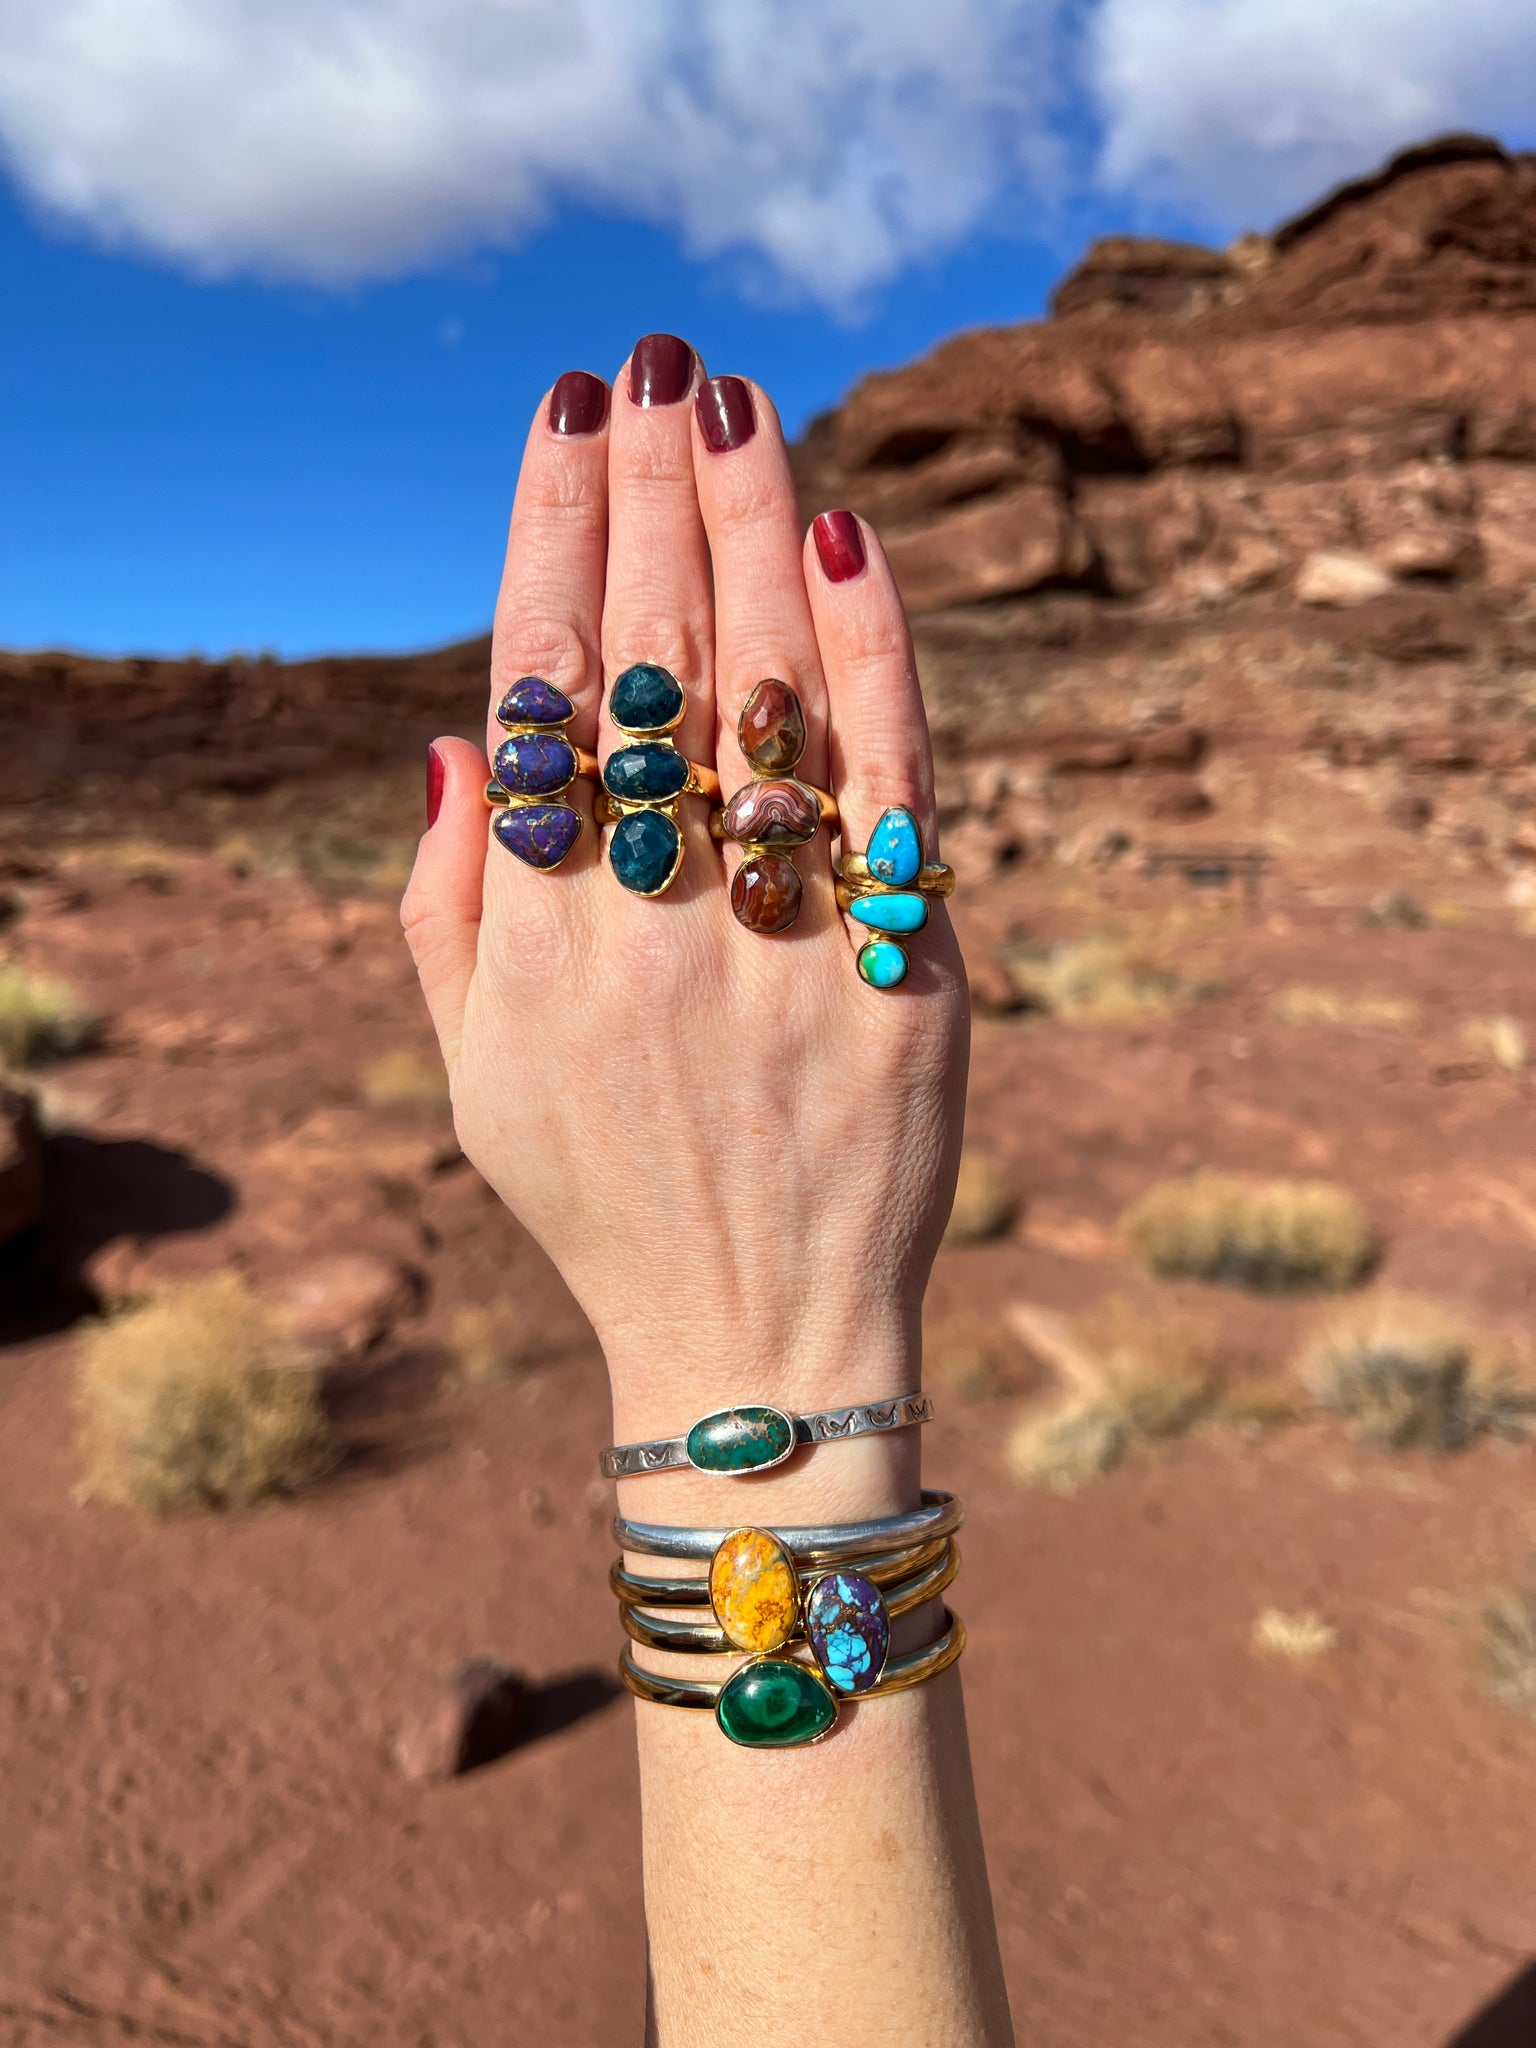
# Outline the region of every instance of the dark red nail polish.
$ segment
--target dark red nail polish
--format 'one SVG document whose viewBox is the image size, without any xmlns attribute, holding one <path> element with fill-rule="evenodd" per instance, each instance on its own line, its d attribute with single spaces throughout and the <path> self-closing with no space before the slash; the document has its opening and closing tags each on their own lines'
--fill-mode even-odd
<svg viewBox="0 0 1536 2048">
<path fill-rule="evenodd" d="M 860 575 L 866 565 L 866 555 L 858 520 L 848 510 L 831 510 L 818 515 L 812 524 L 815 543 L 822 568 L 829 581 L 839 584 Z"/>
<path fill-rule="evenodd" d="M 563 373 L 553 387 L 549 402 L 548 423 L 552 431 L 563 436 L 585 435 L 599 431 L 608 417 L 609 390 L 604 380 L 580 370 Z"/>
<path fill-rule="evenodd" d="M 440 810 L 445 784 L 445 765 L 435 746 L 429 746 L 428 753 L 426 794 L 428 830 L 434 825 Z"/>
<path fill-rule="evenodd" d="M 700 386 L 695 403 L 700 428 L 707 447 L 713 452 L 728 452 L 743 446 L 753 435 L 756 425 L 750 387 L 739 377 L 726 376 L 708 379 Z"/>
<path fill-rule="evenodd" d="M 675 405 L 686 396 L 692 380 L 694 352 L 688 343 L 670 334 L 658 333 L 643 337 L 636 344 L 630 360 L 629 384 L 632 403 L 645 408 Z"/>
</svg>

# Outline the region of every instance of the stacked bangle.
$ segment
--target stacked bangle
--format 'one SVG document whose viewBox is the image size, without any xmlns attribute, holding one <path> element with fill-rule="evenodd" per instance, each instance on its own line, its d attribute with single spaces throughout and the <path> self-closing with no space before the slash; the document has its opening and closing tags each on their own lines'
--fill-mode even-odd
<svg viewBox="0 0 1536 2048">
<path fill-rule="evenodd" d="M 722 1733 L 739 1745 L 756 1748 L 796 1747 L 820 1740 L 834 1728 L 842 1702 L 891 1694 L 938 1675 L 959 1657 L 965 1641 L 962 1624 L 947 1613 L 944 1633 L 928 1649 L 891 1659 L 891 1620 L 934 1600 L 948 1588 L 960 1566 L 954 1533 L 964 1518 L 959 1503 L 950 1495 L 926 1492 L 919 1510 L 859 1523 L 782 1529 L 699 1530 L 614 1520 L 615 1539 L 629 1552 L 684 1561 L 710 1560 L 707 1579 L 644 1575 L 617 1561 L 609 1574 L 626 1633 L 634 1643 L 670 1654 L 717 1656 L 746 1652 L 750 1659 L 722 1682 L 664 1679 L 638 1665 L 626 1645 L 619 1674 L 631 1693 L 654 1704 L 712 1709 Z M 714 1623 L 643 1613 L 648 1607 L 699 1608 L 708 1602 Z"/>
</svg>

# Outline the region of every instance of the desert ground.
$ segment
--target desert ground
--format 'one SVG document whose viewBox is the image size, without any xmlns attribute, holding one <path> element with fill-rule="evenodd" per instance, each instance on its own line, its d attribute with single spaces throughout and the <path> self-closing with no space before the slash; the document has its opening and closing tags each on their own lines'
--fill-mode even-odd
<svg viewBox="0 0 1536 2048">
<path fill-rule="evenodd" d="M 1536 1559 L 1529 1324 L 1536 1237 L 1536 405 L 1523 396 L 1536 320 L 1536 211 L 1527 164 L 1467 140 L 1431 150 L 1236 253 L 1115 244 L 1067 280 L 1054 317 L 867 382 L 799 451 L 807 505 L 853 501 L 882 519 L 911 600 L 977 1022 L 961 1196 L 928 1302 L 929 1471 L 965 1496 L 965 1697 L 1019 2040 L 1062 2048 L 1529 2048 L 1536 2039 L 1536 1939 L 1529 1845 L 1536 1808 Z M 561 1280 L 464 1161 L 397 922 L 430 736 L 483 730 L 488 644 L 393 661 L 93 662 L 60 652 L 0 656 L 0 1032 L 9 1028 L 8 1154 L 0 1159 L 0 1404 L 8 1453 L 0 1502 L 0 2039 L 19 2048 L 483 2048 L 498 2041 L 598 2048 L 637 2037 L 645 1971 L 631 1709 L 615 1686 L 603 1361 Z M 235 1273 L 311 1344 L 333 1456 L 308 1485 L 248 1506 L 158 1514 L 87 1491 L 79 1366 L 95 1334 L 201 1278 Z M 1344 1264 L 1175 1272 L 1133 1214 L 1150 1190 L 1215 1172 L 1242 1189 L 1319 1184 L 1364 1234 Z M 446 1779 L 402 1770 L 400 1740 L 467 1658 L 497 1658 L 528 1687 L 508 1737 Z M 1358 1355 L 1374 1314 L 1381 1382 L 1351 1405 L 1318 1358 Z"/>
</svg>

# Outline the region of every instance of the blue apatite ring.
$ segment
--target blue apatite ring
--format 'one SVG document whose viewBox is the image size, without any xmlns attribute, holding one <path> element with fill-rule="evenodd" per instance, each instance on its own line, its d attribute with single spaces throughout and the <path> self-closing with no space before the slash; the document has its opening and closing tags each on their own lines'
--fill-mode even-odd
<svg viewBox="0 0 1536 2048">
<path fill-rule="evenodd" d="M 532 675 L 519 678 L 505 693 L 495 714 L 508 736 L 497 746 L 492 761 L 493 776 L 484 794 L 495 812 L 491 830 L 499 844 L 527 865 L 546 871 L 557 867 L 578 840 L 582 827 L 582 814 L 567 798 L 577 776 L 595 777 L 599 771 L 595 756 L 572 745 L 565 730 L 576 711 L 568 696 L 543 679 Z"/>
<path fill-rule="evenodd" d="M 929 915 L 929 897 L 949 897 L 956 885 L 955 871 L 944 863 L 925 863 L 921 832 L 912 813 L 903 807 L 887 808 L 871 833 L 865 854 L 846 853 L 839 859 L 838 906 L 872 934 L 856 956 L 859 974 L 872 988 L 895 989 L 908 976 L 909 960 L 901 939 L 925 928 Z"/>
<path fill-rule="evenodd" d="M 597 824 L 613 827 L 608 843 L 608 862 L 616 880 L 629 892 L 645 897 L 661 896 L 671 886 L 681 867 L 685 842 L 677 818 L 681 799 L 688 794 L 719 800 L 720 784 L 714 771 L 685 759 L 671 736 L 683 718 L 686 700 L 683 689 L 671 672 L 656 664 L 640 663 L 627 668 L 610 685 L 607 702 L 608 716 L 627 742 L 612 752 L 601 771 L 602 789 L 594 805 Z"/>
</svg>

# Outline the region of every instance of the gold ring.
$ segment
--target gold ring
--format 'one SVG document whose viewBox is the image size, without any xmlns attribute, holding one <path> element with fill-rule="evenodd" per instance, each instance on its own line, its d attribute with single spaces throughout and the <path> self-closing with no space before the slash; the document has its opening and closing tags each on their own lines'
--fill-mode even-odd
<svg viewBox="0 0 1536 2048">
<path fill-rule="evenodd" d="M 953 894 L 957 885 L 955 869 L 945 863 L 929 863 L 921 867 L 915 880 L 905 887 L 936 897 L 947 897 Z M 899 885 L 881 882 L 871 873 L 866 856 L 855 853 L 846 853 L 838 863 L 841 875 L 861 892 L 897 892 Z"/>
<path fill-rule="evenodd" d="M 596 757 L 572 744 L 566 729 L 576 713 L 569 697 L 542 678 L 529 675 L 516 680 L 504 694 L 495 714 L 508 735 L 496 748 L 492 762 L 494 777 L 485 790 L 485 799 L 495 812 L 491 830 L 498 842 L 523 863 L 545 872 L 557 866 L 573 848 L 582 830 L 582 813 L 567 800 L 570 787 L 578 776 L 597 774 Z"/>
<path fill-rule="evenodd" d="M 609 1586 L 622 1604 L 662 1607 L 708 1607 L 711 1603 L 708 1577 L 652 1576 L 630 1572 L 619 1559 L 614 1562 L 609 1575 Z M 855 1556 L 838 1560 L 845 1569 L 856 1571 L 882 1588 L 925 1569 L 944 1555 L 950 1538 L 941 1537 L 889 1554 L 880 1554 L 867 1558 Z"/>
</svg>

